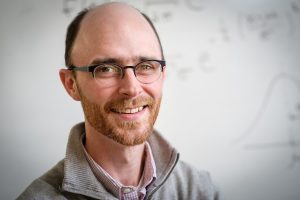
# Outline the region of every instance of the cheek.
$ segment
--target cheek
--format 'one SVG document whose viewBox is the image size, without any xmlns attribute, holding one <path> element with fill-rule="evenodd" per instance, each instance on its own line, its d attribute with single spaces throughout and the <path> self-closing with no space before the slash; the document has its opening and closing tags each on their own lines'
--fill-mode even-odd
<svg viewBox="0 0 300 200">
<path fill-rule="evenodd" d="M 102 107 L 108 102 L 111 100 L 115 91 L 115 88 L 100 88 L 99 85 L 90 83 L 87 83 L 84 88 L 84 92 L 83 92 L 88 100 Z"/>
<path fill-rule="evenodd" d="M 144 91 L 145 91 L 152 97 L 156 99 L 161 98 L 162 94 L 162 83 L 157 82 L 155 83 L 154 83 L 147 85 L 144 87 Z"/>
</svg>

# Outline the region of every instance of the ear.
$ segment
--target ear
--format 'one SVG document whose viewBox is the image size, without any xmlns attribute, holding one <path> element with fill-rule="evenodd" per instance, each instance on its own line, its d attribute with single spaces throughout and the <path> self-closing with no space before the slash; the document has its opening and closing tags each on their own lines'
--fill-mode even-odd
<svg viewBox="0 0 300 200">
<path fill-rule="evenodd" d="M 62 83 L 64 87 L 68 93 L 74 100 L 79 101 L 80 101 L 80 97 L 76 83 L 75 78 L 70 70 L 65 69 L 61 69 L 59 72 L 59 75 Z"/>
</svg>

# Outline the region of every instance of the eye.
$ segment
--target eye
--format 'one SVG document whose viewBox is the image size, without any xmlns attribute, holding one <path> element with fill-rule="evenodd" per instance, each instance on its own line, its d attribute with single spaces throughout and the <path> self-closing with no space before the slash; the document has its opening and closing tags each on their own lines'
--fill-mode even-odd
<svg viewBox="0 0 300 200">
<path fill-rule="evenodd" d="M 113 73 L 118 72 L 118 68 L 112 65 L 102 65 L 104 66 L 99 66 L 99 68 L 100 69 L 96 70 L 102 73 Z"/>
<path fill-rule="evenodd" d="M 143 75 L 143 76 L 147 75 L 151 75 L 157 72 L 157 69 L 159 69 L 160 64 L 154 61 L 147 61 L 142 63 L 141 63 L 137 66 L 136 71 L 137 74 L 139 75 Z"/>
<path fill-rule="evenodd" d="M 120 68 L 112 64 L 103 64 L 99 65 L 95 70 L 94 73 L 96 78 L 103 78 L 119 76 L 121 72 Z"/>
<path fill-rule="evenodd" d="M 139 65 L 138 69 L 141 70 L 145 71 L 143 70 L 147 71 L 145 70 L 151 70 L 155 68 L 150 64 L 148 63 L 141 63 L 143 64 Z"/>
<path fill-rule="evenodd" d="M 152 71 L 155 71 L 155 67 L 156 69 L 155 65 L 154 65 L 150 63 L 142 63 L 138 65 L 136 69 L 137 72 L 146 73 L 148 73 Z"/>
</svg>

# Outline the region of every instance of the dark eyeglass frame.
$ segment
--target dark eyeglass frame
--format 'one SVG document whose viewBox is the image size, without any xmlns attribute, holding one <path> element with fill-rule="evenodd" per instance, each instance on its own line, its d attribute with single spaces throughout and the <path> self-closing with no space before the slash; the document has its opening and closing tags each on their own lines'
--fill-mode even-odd
<svg viewBox="0 0 300 200">
<path fill-rule="evenodd" d="M 67 66 L 67 69 L 71 71 L 76 71 L 91 72 L 93 76 L 94 79 L 95 77 L 95 76 L 94 72 L 97 67 L 103 64 L 110 64 L 115 66 L 119 68 L 121 72 L 121 79 L 123 79 L 125 74 L 125 70 L 130 68 L 134 70 L 133 71 L 136 78 L 136 67 L 142 63 L 149 61 L 149 62 L 154 61 L 159 62 L 161 67 L 161 71 L 162 73 L 166 65 L 166 61 L 162 60 L 158 60 L 152 59 L 150 60 L 145 60 L 140 62 L 134 66 L 123 66 L 116 63 L 101 63 L 89 66 L 85 66 L 79 67 L 71 65 L 72 66 Z"/>
</svg>

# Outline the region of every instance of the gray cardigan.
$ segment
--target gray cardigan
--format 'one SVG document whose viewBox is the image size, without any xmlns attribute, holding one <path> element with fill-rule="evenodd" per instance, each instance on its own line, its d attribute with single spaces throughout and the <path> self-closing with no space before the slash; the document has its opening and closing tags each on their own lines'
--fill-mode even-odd
<svg viewBox="0 0 300 200">
<path fill-rule="evenodd" d="M 112 200 L 118 199 L 108 192 L 101 183 L 97 180 L 87 162 L 81 144 L 81 137 L 84 132 L 84 124 L 80 123 L 72 128 L 69 138 L 65 158 L 42 176 L 31 183 L 28 187 L 16 200 L 64 200 L 68 199 L 77 200 L 91 199 Z M 182 161 L 178 161 L 179 157 L 178 152 L 160 135 L 155 130 L 148 140 L 151 147 L 156 165 L 157 174 L 157 178 L 149 187 L 145 199 L 160 200 L 171 200 L 175 199 L 184 200 L 219 200 L 218 193 L 207 172 L 196 170 Z"/>
</svg>

